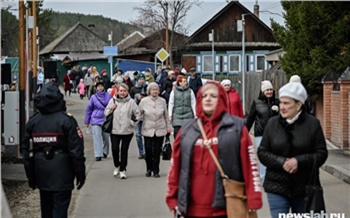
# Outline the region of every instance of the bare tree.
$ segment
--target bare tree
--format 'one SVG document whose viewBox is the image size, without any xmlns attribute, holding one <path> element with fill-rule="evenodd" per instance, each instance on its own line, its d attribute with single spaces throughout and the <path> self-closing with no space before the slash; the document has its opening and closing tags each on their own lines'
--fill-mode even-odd
<svg viewBox="0 0 350 218">
<path fill-rule="evenodd" d="M 164 41 L 161 29 L 165 29 L 167 20 L 168 20 L 168 25 L 171 32 L 169 41 L 170 65 L 173 66 L 172 53 L 172 49 L 174 41 L 174 32 L 180 33 L 186 35 L 189 27 L 184 25 L 185 19 L 190 9 L 194 6 L 200 6 L 201 2 L 200 0 L 164 0 L 160 1 L 154 0 L 147 0 L 142 4 L 143 5 L 133 8 L 139 12 L 139 16 L 131 23 L 142 29 L 145 35 L 149 35 L 155 32 L 159 33 L 162 40 Z"/>
</svg>

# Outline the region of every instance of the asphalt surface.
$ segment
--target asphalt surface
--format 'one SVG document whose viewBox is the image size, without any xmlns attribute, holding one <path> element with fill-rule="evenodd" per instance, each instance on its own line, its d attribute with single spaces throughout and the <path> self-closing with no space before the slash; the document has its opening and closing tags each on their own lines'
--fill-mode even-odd
<svg viewBox="0 0 350 218">
<path fill-rule="evenodd" d="M 106 218 L 110 217 L 125 218 L 149 218 L 172 217 L 165 203 L 166 178 L 169 167 L 169 161 L 161 161 L 160 170 L 160 178 L 145 177 L 146 168 L 145 161 L 138 159 L 138 152 L 135 137 L 132 140 L 130 145 L 127 172 L 128 179 L 123 180 L 113 176 L 113 172 L 114 168 L 111 153 L 107 158 L 99 162 L 95 162 L 93 152 L 92 135 L 87 135 L 84 120 L 85 111 L 88 99 L 80 100 L 79 95 L 72 93 L 71 97 L 66 97 L 68 112 L 72 113 L 77 120 L 84 134 L 87 171 L 87 179 L 85 185 L 80 191 L 76 192 L 78 196 L 75 201 L 71 203 L 70 210 L 70 217 L 81 218 L 97 218 L 101 217 Z M 344 213 L 346 217 L 350 217 L 350 191 L 349 187 L 350 179 L 350 160 L 349 155 L 338 149 L 328 142 L 329 156 L 325 164 L 320 172 L 321 181 L 324 191 L 324 196 L 328 213 Z M 24 169 L 22 164 L 2 164 L 1 169 L 1 173 L 2 179 L 15 180 L 26 180 Z M 262 209 L 258 211 L 259 217 L 270 217 L 265 193 L 263 193 L 264 200 Z"/>
</svg>

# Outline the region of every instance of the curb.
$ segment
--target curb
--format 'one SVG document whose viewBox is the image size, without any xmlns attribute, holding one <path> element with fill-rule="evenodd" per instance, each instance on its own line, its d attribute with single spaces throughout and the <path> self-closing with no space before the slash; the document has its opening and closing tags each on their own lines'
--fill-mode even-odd
<svg viewBox="0 0 350 218">
<path fill-rule="evenodd" d="M 350 178 L 349 171 L 339 166 L 329 165 L 325 165 L 320 168 L 322 169 L 326 172 L 330 174 L 344 182 L 350 184 Z"/>
</svg>

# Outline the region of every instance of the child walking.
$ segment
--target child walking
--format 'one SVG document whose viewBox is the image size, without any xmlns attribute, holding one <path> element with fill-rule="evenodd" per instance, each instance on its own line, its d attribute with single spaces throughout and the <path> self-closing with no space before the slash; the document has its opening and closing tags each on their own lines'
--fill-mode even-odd
<svg viewBox="0 0 350 218">
<path fill-rule="evenodd" d="M 79 91 L 80 97 L 82 99 L 84 98 L 86 85 L 85 86 L 84 79 L 80 79 L 80 82 L 77 87 Z"/>
</svg>

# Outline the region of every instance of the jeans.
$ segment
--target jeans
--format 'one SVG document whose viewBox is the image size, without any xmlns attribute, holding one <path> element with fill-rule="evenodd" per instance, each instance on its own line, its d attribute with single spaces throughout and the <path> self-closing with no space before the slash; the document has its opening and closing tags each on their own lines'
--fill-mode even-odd
<svg viewBox="0 0 350 218">
<path fill-rule="evenodd" d="M 304 197 L 300 197 L 288 198 L 284 196 L 276 194 L 271 193 L 267 193 L 267 197 L 269 205 L 270 210 L 271 218 L 279 218 L 279 214 L 288 214 L 291 207 L 291 212 L 294 213 L 303 213 L 304 205 Z"/>
<path fill-rule="evenodd" d="M 99 125 L 91 125 L 93 134 L 94 153 L 95 157 L 103 157 L 103 154 L 109 155 L 109 135 L 111 134 L 102 131 L 102 127 Z"/>
<path fill-rule="evenodd" d="M 145 151 L 143 142 L 141 130 L 142 130 L 142 121 L 139 121 L 136 125 L 136 139 L 139 151 L 139 156 L 141 156 L 145 155 Z"/>
<path fill-rule="evenodd" d="M 264 181 L 265 176 L 266 172 L 266 166 L 264 166 L 264 165 L 260 163 L 260 160 L 259 162 L 259 167 L 260 173 L 259 171 L 260 175 L 261 181 Z M 263 136 L 257 136 L 256 135 L 255 140 L 256 149 L 258 149 L 261 143 L 262 137 Z"/>
<path fill-rule="evenodd" d="M 159 174 L 160 169 L 159 171 L 160 157 L 161 151 L 164 138 L 164 136 L 156 137 L 158 136 L 148 137 L 145 136 L 144 138 L 145 142 L 146 158 L 145 156 L 147 172 L 148 171 L 153 171 L 153 174 Z"/>
<path fill-rule="evenodd" d="M 67 191 L 46 191 L 40 190 L 40 196 L 41 214 L 42 218 L 67 218 L 68 216 L 68 210 L 71 198 L 72 191 L 71 190 Z"/>
<path fill-rule="evenodd" d="M 133 134 L 123 135 L 119 135 L 111 134 L 112 151 L 114 166 L 117 167 L 115 168 L 120 167 L 120 171 L 125 171 L 127 166 L 128 158 L 128 153 L 130 142 L 133 136 Z M 121 142 L 121 148 L 119 148 L 120 140 Z M 120 159 L 119 156 L 119 149 L 120 151 Z"/>
</svg>

